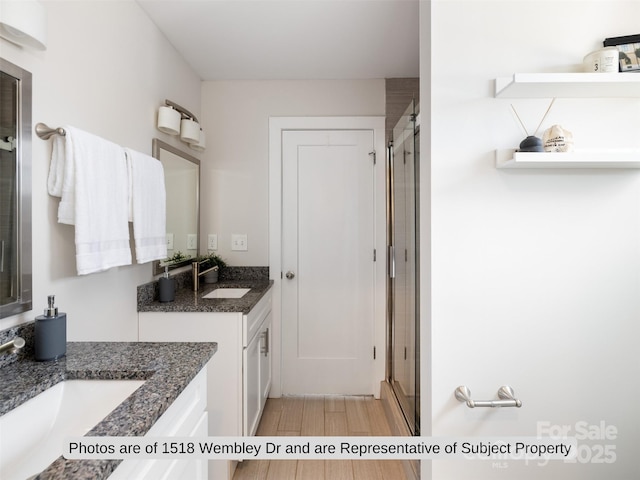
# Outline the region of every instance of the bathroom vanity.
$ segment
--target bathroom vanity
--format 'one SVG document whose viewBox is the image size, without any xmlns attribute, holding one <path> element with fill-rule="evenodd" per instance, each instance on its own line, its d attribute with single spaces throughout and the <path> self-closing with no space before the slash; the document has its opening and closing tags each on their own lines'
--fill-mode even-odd
<svg viewBox="0 0 640 480">
<path fill-rule="evenodd" d="M 154 342 L 176 341 L 183 342 L 217 342 L 218 348 L 215 359 L 208 367 L 208 394 L 209 436 L 249 436 L 255 434 L 271 385 L 271 331 L 272 281 L 223 282 L 204 286 L 197 293 L 188 288 L 178 289 L 174 302 L 164 304 L 154 301 L 139 306 L 139 340 Z M 235 467 L 234 462 L 212 461 L 209 466 L 211 478 L 231 478 Z M 236 298 L 239 288 L 248 289 L 242 296 Z"/>
<path fill-rule="evenodd" d="M 207 366 L 217 350 L 214 343 L 173 343 L 85 342 L 69 342 L 66 357 L 57 361 L 35 362 L 31 353 L 0 368 L 0 421 L 3 425 L 3 439 L 11 443 L 3 445 L 0 457 L 0 478 L 27 478 L 39 472 L 37 479 L 104 479 L 108 478 L 169 479 L 206 480 L 208 463 L 204 461 L 176 460 L 169 461 L 145 460 L 68 460 L 60 456 L 62 452 L 48 451 L 64 445 L 56 437 L 77 436 L 207 436 L 206 388 L 205 379 Z M 88 398 L 86 392 L 101 391 L 105 384 L 134 381 L 134 393 L 127 392 L 98 419 L 86 423 L 86 414 L 90 414 L 105 401 L 104 395 Z M 69 408 L 60 405 L 61 398 L 41 398 L 63 383 L 78 381 L 91 387 L 78 396 Z M 28 403 L 42 399 L 49 406 L 45 408 Z M 31 343 L 27 334 L 27 347 Z M 28 420 L 24 421 L 25 409 Z"/>
</svg>

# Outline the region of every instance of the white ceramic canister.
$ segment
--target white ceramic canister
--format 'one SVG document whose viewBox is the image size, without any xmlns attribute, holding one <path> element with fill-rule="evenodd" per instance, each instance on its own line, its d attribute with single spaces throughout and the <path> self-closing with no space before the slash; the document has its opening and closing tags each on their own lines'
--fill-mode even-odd
<svg viewBox="0 0 640 480">
<path fill-rule="evenodd" d="M 585 56 L 583 62 L 584 68 L 586 72 L 597 73 L 614 73 L 619 71 L 619 50 L 615 47 L 609 47 L 597 50 Z"/>
</svg>

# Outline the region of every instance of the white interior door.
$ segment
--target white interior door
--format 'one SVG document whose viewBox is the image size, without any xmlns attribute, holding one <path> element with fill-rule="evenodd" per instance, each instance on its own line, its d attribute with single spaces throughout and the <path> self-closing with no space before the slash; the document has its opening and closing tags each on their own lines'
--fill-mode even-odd
<svg viewBox="0 0 640 480">
<path fill-rule="evenodd" d="M 371 370 L 373 366 L 374 297 L 374 248 L 375 244 L 374 199 L 373 130 L 316 130 L 312 131 L 284 131 L 282 139 L 282 260 L 285 277 L 282 281 L 282 386 L 283 394 L 371 394 L 373 390 Z"/>
</svg>

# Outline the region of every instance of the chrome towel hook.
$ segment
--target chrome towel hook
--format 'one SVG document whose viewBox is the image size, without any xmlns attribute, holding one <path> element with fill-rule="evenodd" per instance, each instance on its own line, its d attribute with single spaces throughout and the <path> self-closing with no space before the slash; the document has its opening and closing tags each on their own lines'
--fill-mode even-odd
<svg viewBox="0 0 640 480">
<path fill-rule="evenodd" d="M 507 385 L 499 387 L 498 394 L 499 400 L 472 400 L 470 389 L 463 385 L 456 388 L 454 393 L 457 400 L 461 402 L 465 402 L 469 408 L 482 407 L 489 407 L 493 408 L 498 407 L 515 407 L 520 408 L 523 404 L 520 400 L 515 398 L 514 389 Z"/>
</svg>

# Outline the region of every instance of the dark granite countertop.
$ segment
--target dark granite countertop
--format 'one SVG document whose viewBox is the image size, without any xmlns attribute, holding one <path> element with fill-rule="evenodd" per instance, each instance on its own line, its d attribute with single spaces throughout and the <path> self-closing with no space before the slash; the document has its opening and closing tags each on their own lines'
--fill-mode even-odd
<svg viewBox="0 0 640 480">
<path fill-rule="evenodd" d="M 139 299 L 138 312 L 239 312 L 247 315 L 273 284 L 273 280 L 227 280 L 212 284 L 201 284 L 199 292 L 194 292 L 192 288 L 183 287 L 177 289 L 174 301 L 163 303 L 150 296 L 145 299 Z M 219 299 L 215 298 L 207 299 L 202 297 L 217 288 L 250 288 L 250 291 L 240 298 L 225 298 Z"/>
<path fill-rule="evenodd" d="M 143 436 L 173 402 L 209 360 L 218 348 L 216 343 L 180 343 L 70 342 L 67 346 L 67 355 L 58 361 L 36 362 L 30 357 L 20 359 L 0 368 L 0 415 L 14 408 L 59 382 L 68 379 L 126 379 L 147 380 L 144 384 L 132 394 L 87 434 L 93 436 Z M 40 480 L 103 479 L 109 477 L 121 460 L 66 460 L 61 456 L 36 478 Z"/>
</svg>

